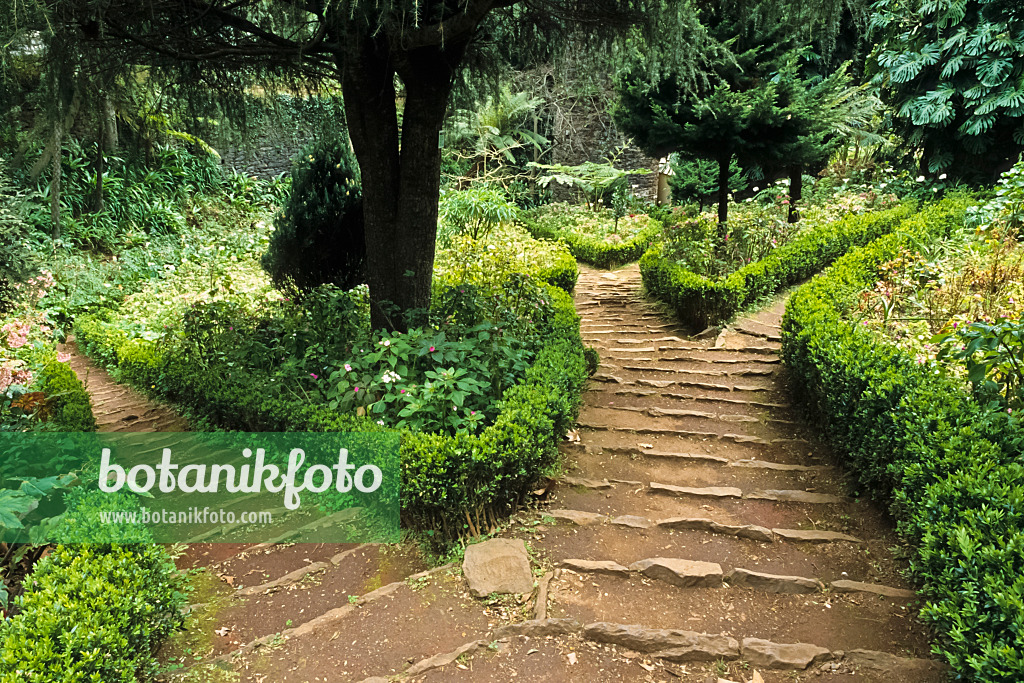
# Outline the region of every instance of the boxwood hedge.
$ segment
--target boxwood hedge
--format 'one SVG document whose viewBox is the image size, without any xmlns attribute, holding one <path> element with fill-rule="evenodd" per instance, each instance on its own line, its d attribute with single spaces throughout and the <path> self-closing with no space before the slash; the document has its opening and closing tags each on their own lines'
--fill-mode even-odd
<svg viewBox="0 0 1024 683">
<path fill-rule="evenodd" d="M 826 267 L 852 248 L 861 245 L 890 232 L 913 212 L 911 204 L 892 209 L 864 214 L 850 215 L 837 221 L 816 225 L 759 261 L 747 265 L 725 277 L 713 278 L 694 273 L 667 258 L 661 245 L 653 246 L 640 260 L 640 268 L 645 286 L 650 293 L 672 306 L 683 323 L 696 330 L 728 320 L 739 310 L 765 296 L 802 281 Z"/>
<path fill-rule="evenodd" d="M 652 246 L 661 235 L 662 224 L 654 219 L 649 219 L 650 225 L 631 238 L 618 243 L 610 243 L 600 239 L 559 227 L 559 225 L 549 220 L 542 208 L 520 214 L 520 222 L 535 238 L 557 240 L 566 244 L 574 257 L 580 261 L 601 268 L 611 268 L 636 261 Z"/>
<path fill-rule="evenodd" d="M 866 490 L 890 503 L 902 536 L 913 550 L 911 568 L 927 601 L 920 614 L 940 634 L 934 646 L 961 680 L 1007 683 L 1024 680 L 1024 437 L 1018 417 L 980 405 L 962 384 L 928 369 L 869 330 L 843 319 L 843 313 L 863 289 L 877 280 L 880 265 L 893 259 L 902 249 L 943 236 L 961 221 L 968 201 L 961 197 L 947 199 L 902 223 L 897 231 L 847 255 L 791 297 L 783 321 L 783 357 L 795 374 L 798 386 L 835 448 Z"/>
<path fill-rule="evenodd" d="M 133 683 L 154 674 L 157 664 L 154 654 L 162 641 L 183 623 L 181 608 L 185 604 L 184 576 L 178 571 L 161 545 L 110 545 L 59 546 L 39 563 L 25 582 L 25 592 L 16 599 L 16 615 L 0 623 L 0 683 L 70 683 L 74 682 Z"/>
</svg>

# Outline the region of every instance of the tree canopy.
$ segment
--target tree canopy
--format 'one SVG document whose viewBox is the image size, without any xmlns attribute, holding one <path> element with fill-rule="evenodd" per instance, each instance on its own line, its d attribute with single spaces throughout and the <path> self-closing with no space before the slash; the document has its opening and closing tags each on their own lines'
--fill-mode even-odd
<svg viewBox="0 0 1024 683">
<path fill-rule="evenodd" d="M 932 174 L 946 172 L 973 180 L 991 180 L 1024 150 L 1024 7 L 1016 0 L 957 0 L 953 2 L 905 2 L 901 0 L 877 0 L 872 7 L 872 22 L 881 41 L 872 63 L 872 82 L 881 88 L 883 98 L 893 109 L 901 131 L 912 148 L 923 150 L 923 169 Z"/>
</svg>

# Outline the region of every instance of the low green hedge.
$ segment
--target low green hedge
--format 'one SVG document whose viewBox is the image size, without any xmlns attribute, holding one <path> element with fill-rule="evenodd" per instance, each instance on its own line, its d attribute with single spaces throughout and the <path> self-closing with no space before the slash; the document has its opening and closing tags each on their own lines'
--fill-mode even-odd
<svg viewBox="0 0 1024 683">
<path fill-rule="evenodd" d="M 553 306 L 552 332 L 521 383 L 505 391 L 497 421 L 477 435 L 445 436 L 404 432 L 401 447 L 403 467 L 402 494 L 403 520 L 408 526 L 438 530 L 448 540 L 460 536 L 468 515 L 486 527 L 485 517 L 509 512 L 522 500 L 543 470 L 555 462 L 558 444 L 577 416 L 579 398 L 588 373 L 577 316 L 570 296 L 564 290 L 548 285 L 545 291 Z M 361 431 L 382 429 L 368 419 L 339 414 L 324 406 L 293 399 L 265 397 L 242 378 L 230 379 L 162 354 L 158 344 L 131 338 L 94 315 L 76 322 L 76 336 L 89 355 L 117 369 L 124 380 L 148 390 L 160 388 L 164 398 L 183 404 L 218 428 L 252 431 Z"/>
<path fill-rule="evenodd" d="M 96 423 L 92 410 L 89 396 L 80 380 L 67 363 L 59 362 L 55 353 L 47 353 L 41 373 L 42 381 L 40 390 L 44 392 L 50 402 L 49 426 L 57 431 L 80 432 L 96 431 Z"/>
<path fill-rule="evenodd" d="M 905 221 L 897 231 L 841 258 L 828 271 L 798 291 L 789 302 L 783 322 L 783 357 L 833 446 L 865 489 L 891 504 L 902 536 L 913 549 L 912 570 L 927 601 L 920 614 L 940 635 L 933 649 L 945 657 L 960 680 L 1007 683 L 1024 681 L 1024 462 L 1024 434 L 1018 417 L 980 405 L 963 384 L 934 373 L 869 330 L 842 318 L 859 294 L 879 278 L 879 266 L 895 258 L 903 249 L 941 237 L 962 221 L 968 200 L 952 197 Z"/>
<path fill-rule="evenodd" d="M 710 278 L 692 272 L 665 257 L 661 245 L 654 246 L 640 259 L 640 268 L 645 286 L 650 293 L 672 306 L 683 323 L 698 331 L 727 320 L 744 307 L 783 288 L 800 282 L 820 271 L 852 248 L 863 245 L 891 231 L 912 213 L 912 206 L 904 205 L 890 210 L 848 216 L 837 221 L 814 226 L 757 262 L 750 263 L 724 278 Z"/>
<path fill-rule="evenodd" d="M 636 261 L 655 243 L 660 236 L 662 228 L 660 222 L 650 218 L 651 225 L 631 238 L 618 243 L 610 243 L 600 239 L 557 227 L 546 221 L 542 208 L 522 213 L 519 221 L 536 239 L 547 239 L 560 241 L 567 245 L 573 256 L 580 261 L 601 268 L 610 268 Z"/>
<path fill-rule="evenodd" d="M 58 546 L 41 561 L 25 582 L 25 592 L 15 600 L 16 615 L 0 623 L 0 683 L 132 683 L 152 675 L 158 666 L 154 654 L 164 639 L 183 624 L 181 609 L 185 604 L 185 581 L 161 545 L 131 545 Z"/>
</svg>

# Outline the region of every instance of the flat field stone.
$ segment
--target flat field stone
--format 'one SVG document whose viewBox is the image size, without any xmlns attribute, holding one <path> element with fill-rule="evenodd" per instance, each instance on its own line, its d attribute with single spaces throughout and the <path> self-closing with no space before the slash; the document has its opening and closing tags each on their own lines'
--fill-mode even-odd
<svg viewBox="0 0 1024 683">
<path fill-rule="evenodd" d="M 563 483 L 570 486 L 577 486 L 594 490 L 601 490 L 614 488 L 608 480 L 599 480 L 584 478 L 566 476 L 561 479 Z"/>
<path fill-rule="evenodd" d="M 892 598 L 897 598 L 910 599 L 916 597 L 916 592 L 911 590 L 902 589 L 876 584 L 847 580 L 839 580 L 831 582 L 830 586 L 833 591 L 839 593 L 849 593 L 856 592 L 869 593 Z"/>
<path fill-rule="evenodd" d="M 828 649 L 811 644 L 802 643 L 794 644 L 779 644 L 767 640 L 752 638 L 745 638 L 741 644 L 741 657 L 753 666 L 779 670 L 804 670 L 813 664 L 819 663 L 833 657 Z"/>
<path fill-rule="evenodd" d="M 682 587 L 721 587 L 723 578 L 723 572 L 720 564 L 675 558 L 650 558 L 633 563 L 628 569 L 642 574 L 650 578 L 660 580 L 670 584 Z"/>
<path fill-rule="evenodd" d="M 749 459 L 743 459 L 730 462 L 731 467 L 749 468 L 758 469 L 766 469 L 776 471 L 817 471 L 827 469 L 825 466 L 812 466 L 778 463 L 770 461 Z"/>
<path fill-rule="evenodd" d="M 811 504 L 837 504 L 850 502 L 850 498 L 798 490 L 763 490 L 749 493 L 745 497 L 749 499 L 755 499 L 785 502 L 791 502 Z"/>
<path fill-rule="evenodd" d="M 776 536 L 789 541 L 820 543 L 842 541 L 857 543 L 863 543 L 863 541 L 855 537 L 843 533 L 830 531 L 787 529 L 774 528 L 772 531 Z"/>
<path fill-rule="evenodd" d="M 651 629 L 636 625 L 627 625 L 599 622 L 586 625 L 583 632 L 584 637 L 593 642 L 617 645 L 640 653 L 657 653 L 659 657 L 678 662 L 690 661 L 694 662 L 724 660 L 736 660 L 739 656 L 739 644 L 737 640 L 724 635 L 713 635 L 681 630 Z"/>
<path fill-rule="evenodd" d="M 602 561 L 575 559 L 566 559 L 560 563 L 562 567 L 581 573 L 592 573 L 624 577 L 629 576 L 629 569 L 613 561 Z"/>
<path fill-rule="evenodd" d="M 581 632 L 582 626 L 575 618 L 552 619 L 538 619 L 502 626 L 495 630 L 493 639 L 498 640 L 502 638 L 517 636 L 540 637 L 566 635 Z"/>
<path fill-rule="evenodd" d="M 733 487 L 707 487 L 703 488 L 685 487 L 651 482 L 649 488 L 651 493 L 656 493 L 677 496 L 693 496 L 719 498 L 743 498 L 743 493 L 740 489 Z"/>
<path fill-rule="evenodd" d="M 728 463 L 729 459 L 725 457 L 699 453 L 683 452 L 668 451 L 652 449 L 646 449 L 641 451 L 644 456 L 686 460 L 692 460 L 722 463 Z"/>
<path fill-rule="evenodd" d="M 726 580 L 731 586 L 740 587 L 746 587 L 771 593 L 786 594 L 805 594 L 816 593 L 821 589 L 822 585 L 818 580 L 805 577 L 769 574 L 740 568 L 735 568 L 726 576 Z"/>
<path fill-rule="evenodd" d="M 907 658 L 883 652 L 864 650 L 853 650 L 844 653 L 843 662 L 849 664 L 858 669 L 864 669 L 876 672 L 889 674 L 893 672 L 922 674 L 935 676 L 933 680 L 945 680 L 942 676 L 946 674 L 947 668 L 942 662 L 936 660 L 915 658 Z"/>
<path fill-rule="evenodd" d="M 466 547 L 463 572 L 469 584 L 470 593 L 478 597 L 484 597 L 493 593 L 506 594 L 524 594 L 532 592 L 534 580 L 525 544 L 522 539 L 511 539 L 497 538 Z"/>
<path fill-rule="evenodd" d="M 556 509 L 545 511 L 542 515 L 554 518 L 556 521 L 567 522 L 581 526 L 585 526 L 603 523 L 606 519 L 604 515 L 585 511 L 561 509 Z"/>
<path fill-rule="evenodd" d="M 611 520 L 610 523 L 613 525 L 644 529 L 654 526 L 654 522 L 644 517 L 633 515 L 622 515 Z"/>
<path fill-rule="evenodd" d="M 757 525 L 728 525 L 719 523 L 709 519 L 703 518 L 676 517 L 658 521 L 658 526 L 675 529 L 699 530 L 730 535 L 762 542 L 773 542 L 774 540 L 771 530 Z"/>
</svg>

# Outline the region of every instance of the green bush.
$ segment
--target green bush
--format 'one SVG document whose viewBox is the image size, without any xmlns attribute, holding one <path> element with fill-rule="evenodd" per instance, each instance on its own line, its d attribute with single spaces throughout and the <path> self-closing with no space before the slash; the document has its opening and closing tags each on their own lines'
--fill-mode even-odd
<svg viewBox="0 0 1024 683">
<path fill-rule="evenodd" d="M 945 237 L 961 223 L 969 201 L 953 196 L 903 222 L 897 230 L 841 258 L 824 274 L 797 292 L 790 301 L 783 322 L 783 355 L 808 403 L 837 451 L 866 490 L 891 503 L 902 536 L 913 549 L 912 570 L 927 601 L 920 615 L 938 631 L 935 650 L 944 656 L 960 680 L 1006 683 L 1024 680 L 1024 470 L 1020 458 L 1024 436 L 1018 416 L 977 402 L 968 386 L 919 363 L 870 330 L 842 319 L 861 291 L 879 279 L 879 267 L 909 247 Z"/>
<path fill-rule="evenodd" d="M 48 396 L 50 414 L 48 422 L 49 428 L 57 431 L 78 432 L 96 431 L 96 424 L 89 397 L 78 377 L 66 362 L 59 362 L 55 353 L 46 356 L 40 375 L 42 379 L 40 389 Z"/>
<path fill-rule="evenodd" d="M 25 581 L 25 592 L 15 600 L 16 615 L 0 624 L 0 683 L 53 683 L 89 681 L 108 683 L 134 683 L 155 673 L 158 664 L 154 655 L 159 645 L 184 622 L 181 610 L 185 605 L 185 578 L 175 567 L 162 546 L 143 544 L 127 546 L 111 545 L 57 546 L 35 569 Z"/>
<path fill-rule="evenodd" d="M 863 245 L 891 231 L 912 212 L 911 206 L 905 205 L 894 209 L 848 216 L 840 220 L 814 226 L 760 260 L 749 264 L 722 278 L 710 278 L 691 272 L 665 257 L 661 246 L 652 247 L 640 260 L 640 268 L 645 286 L 650 293 L 672 306 L 683 323 L 696 330 L 728 320 L 740 309 L 787 286 L 794 285 L 817 273 L 854 247 Z"/>
<path fill-rule="evenodd" d="M 358 166 L 346 140 L 334 140 L 317 144 L 299 154 L 292 173 L 291 193 L 281 214 L 277 217 L 269 248 L 262 261 L 264 267 L 276 285 L 283 289 L 295 288 L 304 291 L 329 283 L 347 289 L 364 282 L 365 249 L 361 184 Z"/>
<path fill-rule="evenodd" d="M 574 207 L 562 204 L 553 204 L 520 213 L 520 221 L 535 238 L 557 240 L 565 243 L 576 259 L 599 268 L 609 268 L 636 261 L 658 238 L 661 232 L 661 223 L 644 215 L 620 219 L 621 227 L 616 228 L 614 221 L 608 212 L 596 212 L 580 207 Z M 639 224 L 634 226 L 626 225 L 629 221 Z"/>
</svg>

